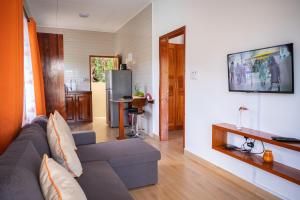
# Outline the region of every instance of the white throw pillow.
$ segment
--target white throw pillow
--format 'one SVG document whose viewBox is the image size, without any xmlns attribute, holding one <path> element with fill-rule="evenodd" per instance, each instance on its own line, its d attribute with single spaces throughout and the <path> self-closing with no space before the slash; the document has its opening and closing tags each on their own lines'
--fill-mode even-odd
<svg viewBox="0 0 300 200">
<path fill-rule="evenodd" d="M 72 146 L 73 146 L 74 150 L 77 150 L 77 148 L 75 144 L 74 138 L 73 138 L 71 130 L 69 126 L 65 120 L 60 114 L 58 111 L 55 111 L 54 114 L 54 119 L 56 120 L 57 124 L 64 135 L 64 137 L 67 137 L 68 143 L 69 141 Z"/>
<path fill-rule="evenodd" d="M 79 159 L 75 151 L 68 141 L 67 142 L 65 136 L 64 138 L 62 132 L 57 125 L 56 120 L 55 120 L 53 115 L 51 113 L 50 115 L 47 126 L 47 137 L 52 156 L 56 161 L 62 165 L 75 177 L 79 177 L 82 173 L 82 167 Z"/>
<path fill-rule="evenodd" d="M 70 173 L 51 158 L 50 158 L 45 154 L 42 161 L 40 169 L 40 174 L 39 178 L 40 180 L 40 184 L 45 199 L 48 200 L 85 200 L 87 199 L 82 189 L 78 183 L 70 174 Z"/>
</svg>

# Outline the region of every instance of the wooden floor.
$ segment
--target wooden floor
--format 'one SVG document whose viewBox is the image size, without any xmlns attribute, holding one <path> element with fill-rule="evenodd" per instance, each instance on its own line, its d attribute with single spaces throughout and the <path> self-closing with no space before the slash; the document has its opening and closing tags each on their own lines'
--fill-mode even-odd
<svg viewBox="0 0 300 200">
<path fill-rule="evenodd" d="M 169 133 L 169 141 L 165 142 L 160 142 L 156 139 L 149 137 L 145 137 L 145 141 L 161 150 L 162 158 L 159 162 L 159 181 L 157 185 L 131 190 L 130 191 L 135 200 L 197 200 L 201 199 L 206 200 L 231 200 L 240 199 L 244 200 L 275 199 L 279 199 L 269 193 L 258 188 L 219 168 L 214 166 L 211 164 L 183 153 L 181 131 Z M 71 128 L 74 130 L 83 130 L 92 129 L 96 131 L 97 135 L 97 142 L 112 140 L 117 136 L 118 130 L 107 127 L 104 118 L 95 118 L 94 123 L 74 126 Z"/>
</svg>

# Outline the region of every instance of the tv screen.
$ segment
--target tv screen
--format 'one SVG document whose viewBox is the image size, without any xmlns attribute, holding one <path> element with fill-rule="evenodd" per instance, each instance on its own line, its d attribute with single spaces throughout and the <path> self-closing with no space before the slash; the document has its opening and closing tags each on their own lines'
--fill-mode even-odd
<svg viewBox="0 0 300 200">
<path fill-rule="evenodd" d="M 294 93 L 294 85 L 293 62 L 293 44 L 285 44 L 276 46 L 259 49 L 236 53 L 230 54 L 227 56 L 228 64 L 228 75 L 229 91 L 240 92 L 254 92 L 277 93 Z"/>
</svg>

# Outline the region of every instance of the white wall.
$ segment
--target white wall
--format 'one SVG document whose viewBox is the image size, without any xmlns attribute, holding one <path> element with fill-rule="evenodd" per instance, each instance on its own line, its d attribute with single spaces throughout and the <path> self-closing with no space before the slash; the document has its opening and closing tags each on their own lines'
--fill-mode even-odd
<svg viewBox="0 0 300 200">
<path fill-rule="evenodd" d="M 77 90 L 90 90 L 89 63 L 89 56 L 94 55 L 111 56 L 119 54 L 122 55 L 123 63 L 130 52 L 133 56 L 133 64 L 131 65 L 133 72 L 133 85 L 136 83 L 146 88 L 146 92 L 152 92 L 152 9 L 151 5 L 149 5 L 139 13 L 115 33 L 106 33 L 90 31 L 84 31 L 65 29 L 38 27 L 38 32 L 53 33 L 64 34 L 64 56 L 65 82 L 68 86 L 71 80 L 76 80 L 77 84 Z M 105 85 L 102 83 L 92 84 L 93 98 L 93 113 L 94 117 L 105 117 L 106 108 L 105 99 Z M 146 109 L 145 120 L 142 121 L 146 132 L 152 132 L 152 110 L 151 106 L 147 106 Z"/>
<path fill-rule="evenodd" d="M 211 149 L 211 124 L 220 122 L 237 123 L 238 107 L 243 104 L 251 110 L 244 116 L 245 126 L 266 131 L 284 136 L 300 137 L 300 86 L 300 58 L 299 54 L 300 48 L 300 0 L 229 0 L 225 1 L 213 0 L 153 0 L 153 35 L 152 40 L 153 44 L 153 91 L 155 99 L 159 99 L 159 37 L 186 24 L 187 31 L 186 43 L 186 150 L 191 152 L 233 173 L 242 178 L 283 198 L 290 199 L 299 199 L 300 191 L 300 186 L 246 164 Z M 260 94 L 232 93 L 228 92 L 227 75 L 227 64 L 226 55 L 230 53 L 281 44 L 294 42 L 295 80 L 295 94 Z M 274 151 L 275 160 L 295 167 L 300 169 L 299 153 L 278 148 L 266 146 Z M 155 104 L 153 126 L 154 132 L 158 134 L 159 116 L 158 104 Z M 199 71 L 199 80 L 190 80 L 191 71 Z"/>
<path fill-rule="evenodd" d="M 50 28 L 38 27 L 38 32 L 52 33 L 63 34 L 64 40 L 64 55 L 65 83 L 69 84 L 71 80 L 76 80 L 77 84 L 77 90 L 90 90 L 89 63 L 89 55 L 113 56 L 114 54 L 113 46 L 114 34 L 112 33 L 106 33 L 90 31 L 85 31 L 65 29 Z"/>
<path fill-rule="evenodd" d="M 122 62 L 126 64 L 126 59 L 128 56 L 128 54 L 132 54 L 132 62 L 127 65 L 132 69 L 133 75 L 133 92 L 135 84 L 138 84 L 140 87 L 145 88 L 145 92 L 152 92 L 152 7 L 153 6 L 149 5 L 137 15 L 133 18 L 119 30 L 115 34 L 115 54 L 119 54 L 122 55 Z M 146 110 L 143 126 L 147 133 L 152 132 L 152 106 L 148 105 L 145 110 Z"/>
<path fill-rule="evenodd" d="M 106 83 L 100 82 L 92 82 L 91 86 L 92 90 L 92 101 L 93 115 L 94 119 L 96 117 L 106 117 Z"/>
</svg>

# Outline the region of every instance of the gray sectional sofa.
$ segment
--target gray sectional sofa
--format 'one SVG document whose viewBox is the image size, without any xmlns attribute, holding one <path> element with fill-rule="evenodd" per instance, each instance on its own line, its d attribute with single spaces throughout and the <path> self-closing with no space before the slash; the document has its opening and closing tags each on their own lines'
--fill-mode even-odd
<svg viewBox="0 0 300 200">
<path fill-rule="evenodd" d="M 130 189 L 155 184 L 158 182 L 158 172 L 157 163 L 161 156 L 159 151 L 150 145 L 139 139 L 133 139 L 100 143 L 96 143 L 95 132 L 82 132 L 73 134 L 75 142 L 78 148 L 77 153 L 82 164 L 83 169 L 83 173 L 77 180 L 85 193 L 88 200 L 125 200 L 133 199 L 127 190 Z M 51 157 L 51 153 L 47 142 L 46 131 L 47 119 L 43 118 L 37 118 L 33 123 L 22 128 L 21 132 L 15 140 L 0 157 L 0 200 L 8 200 L 37 200 L 44 199 L 39 184 L 39 172 L 42 156 L 46 154 Z"/>
</svg>

